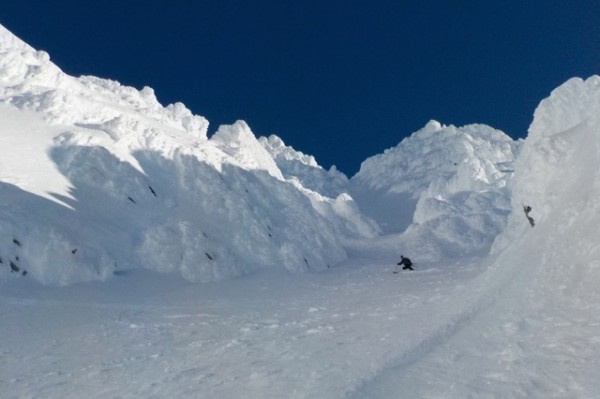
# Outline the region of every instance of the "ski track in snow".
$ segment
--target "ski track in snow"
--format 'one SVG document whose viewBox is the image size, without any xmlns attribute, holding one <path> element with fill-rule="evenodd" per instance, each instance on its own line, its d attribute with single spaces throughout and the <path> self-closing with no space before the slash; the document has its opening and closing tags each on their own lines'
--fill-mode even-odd
<svg viewBox="0 0 600 399">
<path fill-rule="evenodd" d="M 526 301 L 536 270 L 520 269 L 519 263 L 495 264 L 493 258 L 472 259 L 462 264 L 417 264 L 417 271 L 392 274 L 394 247 L 378 243 L 379 257 L 367 261 L 374 253 L 356 247 L 347 263 L 323 273 L 300 275 L 267 272 L 228 281 L 198 285 L 185 282 L 180 277 L 133 270 L 104 283 L 89 283 L 60 288 L 41 287 L 25 280 L 11 279 L 1 285 L 0 313 L 4 322 L 0 326 L 0 386 L 6 398 L 185 398 L 189 397 L 248 398 L 461 398 L 498 397 L 591 398 L 598 387 L 597 369 L 600 351 L 599 318 L 583 319 L 590 306 L 578 314 L 556 302 L 550 311 L 542 304 L 519 311 L 519 303 Z"/>
<path fill-rule="evenodd" d="M 497 264 L 491 259 L 473 259 L 461 264 L 417 264 L 417 271 L 392 274 L 391 249 L 380 246 L 381 258 L 366 261 L 358 248 L 346 263 L 324 273 L 301 275 L 262 273 L 235 280 L 195 285 L 174 276 L 134 270 L 105 283 L 89 283 L 60 288 L 39 287 L 24 280 L 10 280 L 1 286 L 0 307 L 3 322 L 0 328 L 0 386 L 7 398 L 139 398 L 215 398 L 397 398 L 519 398 L 523 397 L 592 398 L 597 391 L 600 339 L 598 318 L 585 319 L 589 305 L 579 313 L 558 302 L 549 309 L 545 305 L 518 307 L 531 294 L 528 288 L 535 279 L 535 269 L 520 269 L 518 262 Z"/>
<path fill-rule="evenodd" d="M 600 388 L 600 312 L 586 290 L 566 293 L 565 297 L 548 287 L 547 281 L 540 286 L 538 280 L 548 278 L 547 270 L 526 266 L 534 264 L 537 254 L 529 249 L 548 239 L 543 227 L 524 239 L 522 246 L 502 253 L 499 261 L 489 260 L 491 266 L 467 283 L 463 298 L 460 294 L 448 298 L 447 309 L 456 315 L 409 350 L 401 354 L 349 394 L 350 398 L 538 398 L 596 398 Z M 564 290 L 570 285 L 565 281 Z"/>
<path fill-rule="evenodd" d="M 326 273 L 299 276 L 262 274 L 237 280 L 203 285 L 192 285 L 174 277 L 136 271 L 105 283 L 94 283 L 62 288 L 34 288 L 25 282 L 13 280 L 3 285 L 0 306 L 5 321 L 0 328 L 0 385 L 9 398 L 32 397 L 56 398 L 97 397 L 163 397 L 276 398 L 343 397 L 362 381 L 380 372 L 385 367 L 438 340 L 434 333 L 448 324 L 445 302 L 461 291 L 456 288 L 479 274 L 479 269 L 469 266 L 450 269 L 432 268 L 411 273 L 391 274 L 393 267 L 379 262 L 367 264 L 356 260 Z"/>
</svg>

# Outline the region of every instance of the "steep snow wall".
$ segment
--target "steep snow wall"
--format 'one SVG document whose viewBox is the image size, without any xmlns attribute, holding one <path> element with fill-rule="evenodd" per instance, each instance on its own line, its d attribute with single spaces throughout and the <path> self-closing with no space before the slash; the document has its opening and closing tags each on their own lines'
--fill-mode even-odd
<svg viewBox="0 0 600 399">
<path fill-rule="evenodd" d="M 576 279 L 579 285 L 597 284 L 600 270 L 600 242 L 597 230 L 600 225 L 600 109 L 600 77 L 594 75 L 585 81 L 579 78 L 571 79 L 553 91 L 549 97 L 543 100 L 537 108 L 521 153 L 515 164 L 515 178 L 513 184 L 512 211 L 509 217 L 507 228 L 494 244 L 495 251 L 499 252 L 507 248 L 517 246 L 529 237 L 536 237 L 534 244 L 541 261 L 540 277 L 555 280 L 547 287 L 554 287 Z M 530 214 L 535 221 L 535 227 L 531 227 L 526 218 L 523 209 L 524 204 L 532 207 Z"/>
<path fill-rule="evenodd" d="M 446 126 L 432 120 L 422 129 L 402 141 L 398 146 L 364 161 L 359 172 L 351 179 L 350 192 L 364 212 L 375 219 L 387 233 L 403 233 L 401 246 L 417 253 L 424 259 L 432 261 L 446 256 L 461 256 L 487 250 L 498 233 L 503 230 L 510 205 L 510 191 L 508 184 L 512 176 L 512 165 L 519 145 L 502 132 L 484 125 L 470 125 L 462 127 Z"/>
<path fill-rule="evenodd" d="M 585 197 L 588 201 L 593 199 L 594 190 L 598 183 L 597 176 L 598 169 L 595 157 L 597 155 L 600 100 L 600 78 L 594 76 L 585 81 L 578 78 L 572 79 L 553 91 L 549 97 L 541 102 L 536 111 L 520 156 L 515 164 L 517 176 L 513 184 L 512 212 L 510 216 L 507 230 L 497 242 L 497 246 L 502 247 L 528 231 L 529 224 L 523 224 L 524 218 L 523 206 L 528 205 L 532 207 L 531 215 L 538 224 L 548 219 L 551 214 L 561 211 L 567 199 L 578 200 Z M 588 208 L 582 205 L 582 211 Z"/>
<path fill-rule="evenodd" d="M 199 282 L 229 278 L 264 268 L 283 268 L 295 272 L 325 269 L 346 258 L 333 223 L 314 209 L 309 198 L 295 185 L 285 181 L 276 163 L 243 121 L 221 127 L 211 139 L 207 139 L 208 122 L 179 103 L 162 107 L 149 87 L 139 91 L 112 81 L 91 77 L 74 78 L 65 74 L 51 62 L 47 53 L 34 50 L 0 26 L 0 117 L 11 121 L 0 126 L 0 141 L 6 154 L 0 165 L 0 276 L 29 276 L 45 284 L 63 284 L 107 278 L 126 269 L 139 267 L 168 272 L 177 272 L 190 281 Z"/>
<path fill-rule="evenodd" d="M 600 77 L 594 75 L 585 81 L 575 77 L 553 91 L 537 108 L 521 153 L 515 165 L 513 188 L 512 210 L 506 230 L 499 236 L 494 245 L 497 260 L 492 270 L 493 276 L 514 271 L 515 278 L 497 304 L 511 310 L 511 317 L 520 320 L 517 324 L 521 327 L 515 336 L 508 337 L 520 347 L 529 348 L 527 364 L 537 364 L 538 368 L 554 377 L 546 383 L 555 388 L 551 392 L 568 392 L 577 397 L 595 397 L 600 387 L 598 383 L 598 359 L 600 355 L 600 341 L 598 337 L 600 290 L 600 237 L 598 230 L 600 222 L 600 103 Z M 523 204 L 532 206 L 531 216 L 535 219 L 535 226 L 531 227 L 523 211 Z M 487 342 L 486 348 L 499 351 L 506 349 L 506 342 Z M 568 367 L 569 373 L 552 373 L 552 365 Z"/>
</svg>

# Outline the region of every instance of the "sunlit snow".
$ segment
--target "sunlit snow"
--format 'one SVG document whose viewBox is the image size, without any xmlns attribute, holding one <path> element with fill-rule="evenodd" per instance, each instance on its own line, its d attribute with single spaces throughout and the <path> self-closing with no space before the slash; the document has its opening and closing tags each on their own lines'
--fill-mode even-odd
<svg viewBox="0 0 600 399">
<path fill-rule="evenodd" d="M 288 147 L 279 136 L 257 137 L 243 120 L 220 128 L 208 139 L 208 121 L 179 103 L 163 107 L 149 87 L 139 90 L 97 77 L 69 77 L 52 63 L 47 53 L 34 50 L 0 25 L 0 397 L 12 398 L 597 398 L 600 391 L 600 263 L 600 77 L 569 80 L 539 103 L 526 140 L 516 141 L 487 125 L 457 127 L 432 121 L 394 147 L 364 161 L 358 174 L 350 179 L 335 169 L 323 170 L 315 158 Z M 394 273 L 401 254 L 412 258 L 416 270 Z M 523 207 L 531 206 L 532 228 Z"/>
</svg>

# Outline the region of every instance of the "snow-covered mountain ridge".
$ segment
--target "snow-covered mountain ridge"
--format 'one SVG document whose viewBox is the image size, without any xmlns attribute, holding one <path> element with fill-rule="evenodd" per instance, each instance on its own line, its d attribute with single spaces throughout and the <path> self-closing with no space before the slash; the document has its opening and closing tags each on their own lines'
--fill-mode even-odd
<svg viewBox="0 0 600 399">
<path fill-rule="evenodd" d="M 446 126 L 431 120 L 425 127 L 404 140 L 397 146 L 364 161 L 359 172 L 351 179 L 350 192 L 364 212 L 378 222 L 387 233 L 403 233 L 399 243 L 400 247 L 417 253 L 421 259 L 431 261 L 450 256 L 463 256 L 487 251 L 495 238 L 504 228 L 510 208 L 511 191 L 509 185 L 513 175 L 513 164 L 520 145 L 502 132 L 485 125 L 469 125 L 462 127 Z"/>
<path fill-rule="evenodd" d="M 382 230 L 371 218 L 376 219 L 385 231 L 403 231 L 411 224 L 405 244 L 422 253 L 427 248 L 430 260 L 448 253 L 461 254 L 484 250 L 502 227 L 506 214 L 506 183 L 515 145 L 505 134 L 480 124 L 457 129 L 432 122 L 394 149 L 366 161 L 351 182 L 333 167 L 328 172 L 319 166 L 314 157 L 295 151 L 276 136 L 256 138 L 245 121 L 222 127 L 208 140 L 208 121 L 179 103 L 162 107 L 150 87 L 139 90 L 108 80 L 87 76 L 76 78 L 64 74 L 43 51 L 36 51 L 0 27 L 2 43 L 0 103 L 3 119 L 17 121 L 4 132 L 4 146 L 13 148 L 12 161 L 3 160 L 5 190 L 30 192 L 76 211 L 62 216 L 69 223 L 26 217 L 19 223 L 13 210 L 5 215 L 4 257 L 16 256 L 10 237 L 33 234 L 17 226 L 22 225 L 39 234 L 41 256 L 20 255 L 20 268 L 27 268 L 31 276 L 45 283 L 62 283 L 108 277 L 117 269 L 143 267 L 164 271 L 178 271 L 191 281 L 205 281 L 234 277 L 259 268 L 281 264 L 290 271 L 315 270 L 330 267 L 344 258 L 343 240 L 377 236 Z M 48 274 L 46 263 L 55 256 L 65 270 Z M 32 214 L 27 201 L 19 201 L 22 215 Z M 90 247 L 75 256 L 64 248 L 79 248 Z M 83 245 L 79 231 L 91 230 Z M 96 206 L 94 198 L 103 198 L 104 206 Z M 110 231 L 96 238 L 91 231 Z M 248 187 L 259 182 L 255 189 L 262 194 L 251 192 Z M 22 162 L 34 153 L 36 162 Z M 362 201 L 362 214 L 353 197 Z M 279 235 L 270 231 L 279 224 Z M 484 238 L 477 235 L 487 226 Z M 448 243 L 440 248 L 435 240 Z M 115 218 L 123 206 L 125 214 Z M 56 227 L 65 224 L 73 227 L 67 229 Z M 46 235 L 57 239 L 42 240 Z"/>
<path fill-rule="evenodd" d="M 47 54 L 33 49 L 0 26 L 0 116 L 4 122 L 1 134 L 2 146 L 11 150 L 2 161 L 0 173 L 2 192 L 0 255 L 33 278 L 47 284 L 61 284 L 105 278 L 120 270 L 140 267 L 163 271 L 177 271 L 190 281 L 206 281 L 233 277 L 266 267 L 283 267 L 291 271 L 317 270 L 333 266 L 346 257 L 339 235 L 375 235 L 374 226 L 351 207 L 334 206 L 345 199 L 315 197 L 310 189 L 299 189 L 297 182 L 286 182 L 275 161 L 243 121 L 221 127 L 211 139 L 207 139 L 208 122 L 179 103 L 162 107 L 149 87 L 139 91 L 112 81 L 91 77 L 73 78 L 51 63 Z M 1 274 L 10 276 L 10 268 L 4 267 Z"/>
<path fill-rule="evenodd" d="M 50 62 L 48 54 L 33 49 L 0 26 L 0 112 L 5 123 L 1 141 L 12 154 L 0 162 L 4 196 L 20 205 L 5 204 L 2 253 L 6 259 L 20 257 L 19 269 L 29 270 L 30 276 L 50 285 L 109 277 L 117 270 L 139 267 L 178 272 L 191 281 L 220 280 L 279 265 L 296 272 L 329 268 L 345 258 L 344 240 L 372 238 L 381 233 L 397 233 L 399 251 L 413 252 L 419 261 L 433 262 L 443 258 L 486 253 L 497 235 L 504 230 L 511 207 L 511 178 L 521 143 L 486 125 L 446 126 L 434 120 L 390 150 L 367 159 L 351 180 L 334 168 L 324 171 L 313 157 L 292 149 L 276 136 L 257 138 L 243 120 L 221 128 L 209 139 L 207 119 L 194 114 L 181 103 L 162 106 L 148 86 L 139 91 L 113 81 L 92 77 L 71 78 Z M 35 234 L 37 256 L 11 245 L 15 237 Z M 54 256 L 64 270 L 54 273 L 46 266 Z M 51 201 L 41 203 L 27 192 Z"/>
<path fill-rule="evenodd" d="M 220 127 L 212 138 L 207 138 L 208 122 L 179 104 L 162 107 L 149 89 L 136 90 L 105 79 L 65 76 L 43 52 L 37 52 L 0 27 L 0 315 L 0 392 L 7 397 L 82 398 L 130 397 L 365 398 L 597 398 L 600 387 L 600 289 L 600 169 L 600 77 L 570 79 L 537 106 L 527 139 L 517 142 L 485 125 L 451 126 L 433 121 L 394 147 L 365 161 L 359 173 L 350 180 L 334 169 L 324 171 L 312 157 L 295 150 L 275 136 L 257 139 L 244 121 Z M 392 273 L 400 253 L 412 257 L 416 270 Z"/>
</svg>

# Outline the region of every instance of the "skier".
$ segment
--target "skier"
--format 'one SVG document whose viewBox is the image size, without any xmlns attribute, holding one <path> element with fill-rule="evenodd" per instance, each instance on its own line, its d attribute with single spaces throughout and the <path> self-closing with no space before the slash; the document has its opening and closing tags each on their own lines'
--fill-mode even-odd
<svg viewBox="0 0 600 399">
<path fill-rule="evenodd" d="M 529 215 L 532 209 L 531 206 L 527 205 L 524 205 L 524 212 L 531 226 L 532 227 L 536 226 L 535 225 L 534 219 L 530 216 Z"/>
<path fill-rule="evenodd" d="M 401 261 L 396 265 L 403 265 L 402 271 L 403 270 L 414 270 L 412 266 L 412 261 L 408 258 L 401 255 Z"/>
</svg>

